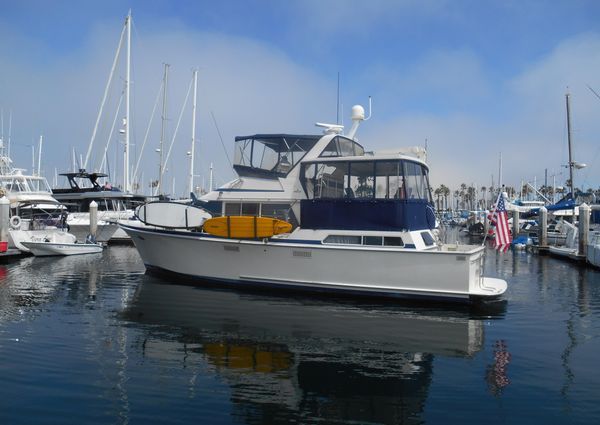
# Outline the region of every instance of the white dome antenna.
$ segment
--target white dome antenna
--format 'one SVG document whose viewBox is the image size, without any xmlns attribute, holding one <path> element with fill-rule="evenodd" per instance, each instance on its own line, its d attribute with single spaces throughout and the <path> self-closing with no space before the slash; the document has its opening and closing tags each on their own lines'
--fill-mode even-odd
<svg viewBox="0 0 600 425">
<path fill-rule="evenodd" d="M 354 139 L 359 126 L 361 122 L 370 119 L 372 114 L 372 103 L 371 96 L 369 96 L 369 116 L 365 118 L 365 113 L 364 108 L 360 105 L 354 105 L 352 108 L 352 114 L 351 118 L 353 122 L 353 124 L 347 136 L 352 139 Z"/>
</svg>

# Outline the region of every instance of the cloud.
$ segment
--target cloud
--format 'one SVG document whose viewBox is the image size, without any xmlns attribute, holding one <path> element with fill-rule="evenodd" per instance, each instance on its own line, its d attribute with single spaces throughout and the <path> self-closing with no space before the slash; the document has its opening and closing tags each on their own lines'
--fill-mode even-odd
<svg viewBox="0 0 600 425">
<path fill-rule="evenodd" d="M 392 82 L 390 90 L 383 93 L 384 105 L 376 98 L 374 119 L 364 125 L 364 140 L 377 140 L 380 145 L 388 148 L 397 145 L 410 146 L 428 141 L 432 183 L 456 187 L 462 183 L 491 184 L 492 173 L 497 184 L 500 151 L 503 157 L 503 182 L 518 188 L 523 180 L 542 185 L 546 170 L 552 185 L 552 175 L 556 175 L 557 184 L 563 184 L 569 174 L 564 166 L 568 160 L 566 126 L 565 93 L 568 86 L 571 95 L 574 159 L 588 164 L 587 168 L 576 173 L 575 180 L 578 185 L 598 187 L 600 178 L 598 163 L 600 159 L 600 100 L 593 95 L 586 85 L 600 89 L 600 34 L 582 34 L 563 41 L 545 55 L 534 58 L 515 75 L 500 81 L 492 80 L 475 55 L 461 51 L 432 52 L 400 75 L 394 77 L 394 72 L 380 73 L 374 79 L 382 84 Z M 402 111 L 398 114 L 378 114 L 382 108 L 393 108 L 393 98 L 398 99 L 396 109 Z M 430 107 L 444 103 L 439 110 Z M 419 95 L 426 99 L 419 104 Z M 422 104 L 431 109 L 421 108 Z"/>
<path fill-rule="evenodd" d="M 363 76 L 364 83 L 377 88 L 377 97 L 384 107 L 397 109 L 399 105 L 403 111 L 411 110 L 436 111 L 442 114 L 446 111 L 454 111 L 468 109 L 473 109 L 473 105 L 478 105 L 483 101 L 488 99 L 492 92 L 491 84 L 482 65 L 480 60 L 474 52 L 464 49 L 458 50 L 433 50 L 428 52 L 408 66 L 392 65 L 381 63 L 369 69 Z"/>
<path fill-rule="evenodd" d="M 136 42 L 139 49 L 133 51 L 132 106 L 132 152 L 139 152 L 163 71 L 162 62 L 171 64 L 168 95 L 168 141 L 173 134 L 194 67 L 199 67 L 198 120 L 197 137 L 200 141 L 200 164 L 207 174 L 209 162 L 215 162 L 216 174 L 224 180 L 234 177 L 225 157 L 211 114 L 215 116 L 226 147 L 231 153 L 234 135 L 270 132 L 314 133 L 314 121 L 324 121 L 324 116 L 335 117 L 335 93 L 331 92 L 331 106 L 323 103 L 323 93 L 330 91 L 329 83 L 310 69 L 299 65 L 281 51 L 250 39 L 196 31 L 176 25 L 162 31 L 142 32 Z M 71 168 L 71 147 L 75 147 L 79 156 L 85 156 L 120 32 L 114 25 L 98 25 L 80 50 L 56 58 L 40 70 L 37 55 L 27 56 L 26 51 L 37 42 L 19 34 L 9 35 L 23 54 L 14 55 L 2 71 L 2 81 L 10 82 L 1 88 L 4 108 L 13 110 L 13 153 L 19 165 L 30 164 L 28 145 L 37 142 L 38 133 L 45 134 L 44 168 L 51 177 L 55 167 L 61 172 Z M 169 181 L 173 176 L 179 182 L 187 181 L 188 165 L 186 153 L 190 148 L 191 130 L 191 108 L 188 104 L 171 157 Z M 121 63 L 118 70 L 94 149 L 94 162 L 98 163 L 106 142 L 117 102 L 123 87 L 124 67 Z M 155 118 L 143 163 L 145 180 L 154 177 L 158 169 L 158 158 L 154 152 L 160 137 L 160 114 Z M 108 155 L 113 170 L 121 175 L 122 163 L 114 143 Z M 7 44 L 0 47 L 6 58 Z"/>
<path fill-rule="evenodd" d="M 523 64 L 512 64 L 513 75 L 497 72 L 483 54 L 469 46 L 448 48 L 427 45 L 412 56 L 391 49 L 391 55 L 371 54 L 367 61 L 358 53 L 342 70 L 343 118 L 347 125 L 351 104 L 367 102 L 367 95 L 374 95 L 373 118 L 362 126 L 358 135 L 369 150 L 421 144 L 428 140 L 433 183 L 456 187 L 462 183 L 491 184 L 491 173 L 498 174 L 498 152 L 503 151 L 505 182 L 517 187 L 522 180 L 542 179 L 546 167 L 553 173 L 565 172 L 566 146 L 564 95 L 567 85 L 571 91 L 576 159 L 581 158 L 591 166 L 578 174 L 579 181 L 598 187 L 599 176 L 597 169 L 600 102 L 587 88 L 586 83 L 600 92 L 600 34 L 586 33 L 566 39 Z M 206 182 L 209 164 L 213 162 L 220 183 L 234 176 L 225 156 L 212 113 L 231 157 L 234 136 L 268 132 L 315 133 L 314 121 L 336 121 L 336 69 L 280 49 L 276 42 L 214 31 L 198 31 L 176 19 L 148 20 L 135 21 L 132 90 L 132 157 L 138 155 L 162 76 L 164 61 L 170 64 L 167 131 L 170 141 L 191 77 L 191 68 L 199 68 L 198 114 L 199 166 Z M 0 101 L 6 116 L 9 109 L 13 111 L 12 133 L 13 155 L 17 166 L 30 167 L 32 146 L 43 132 L 45 137 L 43 167 L 48 177 L 71 168 L 72 147 L 79 157 L 85 155 L 121 29 L 122 19 L 93 22 L 75 45 L 58 48 L 52 41 L 36 38 L 17 26 L 0 26 L 0 57 L 4 58 L 0 73 Z M 175 179 L 179 195 L 185 193 L 191 133 L 191 110 L 186 106 L 166 180 Z M 97 139 L 94 160 L 100 160 L 123 84 L 124 67 L 120 64 Z M 160 138 L 160 113 L 155 117 L 142 162 L 145 181 L 156 178 L 158 158 L 155 152 Z M 325 2 L 312 16 L 342 13 L 333 25 L 350 24 L 362 9 L 336 11 L 340 4 Z M 386 13 L 383 3 L 376 3 L 364 13 L 369 26 L 402 12 L 403 4 Z M 108 153 L 112 172 L 122 174 L 121 146 L 113 141 Z M 448 12 L 444 2 L 432 2 L 418 13 L 440 16 Z M 324 44 L 337 42 L 322 32 L 311 35 Z M 295 2 L 292 10 L 309 6 Z"/>
</svg>

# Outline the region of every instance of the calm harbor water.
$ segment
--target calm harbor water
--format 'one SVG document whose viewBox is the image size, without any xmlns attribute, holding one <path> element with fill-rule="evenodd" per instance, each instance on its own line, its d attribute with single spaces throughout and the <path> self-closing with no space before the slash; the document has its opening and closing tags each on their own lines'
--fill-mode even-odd
<svg viewBox="0 0 600 425">
<path fill-rule="evenodd" d="M 174 280 L 147 276 L 135 248 L 114 246 L 99 256 L 55 258 L 26 258 L 0 266 L 0 424 L 12 424 L 293 423 L 468 423 L 593 424 L 600 418 L 600 272 L 551 258 L 524 252 L 498 254 L 489 249 L 486 258 L 486 275 L 504 278 L 510 283 L 505 302 L 474 308 L 300 296 L 271 293 L 249 293 L 179 285 Z"/>
</svg>

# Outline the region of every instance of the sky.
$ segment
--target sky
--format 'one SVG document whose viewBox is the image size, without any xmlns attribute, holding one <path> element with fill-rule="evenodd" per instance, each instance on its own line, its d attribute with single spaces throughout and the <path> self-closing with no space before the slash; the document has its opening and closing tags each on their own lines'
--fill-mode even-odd
<svg viewBox="0 0 600 425">
<path fill-rule="evenodd" d="M 463 183 L 478 187 L 498 184 L 502 157 L 502 183 L 518 188 L 522 183 L 563 185 L 568 177 L 568 146 L 565 95 L 570 93 L 573 160 L 588 166 L 575 172 L 575 185 L 583 189 L 600 187 L 600 96 L 600 52 L 600 2 L 592 0 L 368 0 L 236 0 L 205 1 L 117 0 L 90 1 L 0 0 L 0 83 L 1 135 L 16 167 L 30 170 L 37 165 L 39 138 L 43 136 L 40 171 L 53 183 L 57 173 L 68 172 L 85 161 L 125 18 L 131 8 L 133 22 L 131 48 L 131 171 L 139 160 L 138 175 L 144 191 L 158 175 L 162 101 L 160 91 L 165 63 L 169 64 L 164 155 L 173 141 L 164 183 L 176 197 L 188 193 L 192 123 L 191 93 L 185 102 L 194 69 L 198 69 L 195 186 L 208 187 L 210 163 L 214 170 L 215 187 L 235 177 L 232 167 L 234 136 L 262 133 L 319 134 L 314 122 L 337 122 L 339 74 L 339 120 L 349 128 L 351 105 L 361 104 L 367 109 L 372 96 L 372 117 L 359 128 L 358 139 L 368 151 L 427 145 L 432 187 L 444 184 L 454 191 Z M 125 80 L 125 61 L 120 57 L 86 168 L 97 169 L 104 157 L 115 184 L 123 180 L 123 140 L 118 131 L 121 119 L 110 132 L 119 103 Z M 157 110 L 150 126 L 154 105 Z"/>
</svg>

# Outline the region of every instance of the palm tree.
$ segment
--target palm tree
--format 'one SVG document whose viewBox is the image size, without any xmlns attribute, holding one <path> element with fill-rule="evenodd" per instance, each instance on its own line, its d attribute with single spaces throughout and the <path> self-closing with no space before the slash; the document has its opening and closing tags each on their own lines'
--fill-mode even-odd
<svg viewBox="0 0 600 425">
<path fill-rule="evenodd" d="M 490 204 L 494 203 L 495 201 L 494 197 L 493 197 L 495 190 L 494 186 L 492 184 L 488 189 L 488 193 L 490 197 Z"/>
<path fill-rule="evenodd" d="M 524 199 L 527 198 L 527 195 L 532 192 L 528 184 L 526 183 L 522 185 L 521 192 Z"/>
<path fill-rule="evenodd" d="M 476 191 L 475 187 L 471 186 L 467 188 L 467 196 L 470 208 L 472 211 L 474 208 L 474 203 L 476 196 Z"/>
<path fill-rule="evenodd" d="M 450 189 L 443 184 L 439 187 L 442 191 L 442 195 L 444 198 L 444 209 L 448 210 L 448 196 L 450 193 Z"/>
<path fill-rule="evenodd" d="M 486 192 L 487 188 L 486 186 L 482 186 L 480 190 L 481 190 L 482 194 L 482 206 L 481 204 L 482 209 L 485 209 L 486 207 Z"/>
<path fill-rule="evenodd" d="M 513 198 L 515 195 L 516 191 L 513 187 L 509 186 L 507 186 L 506 188 L 505 186 L 505 191 L 506 191 L 509 198 Z"/>
<path fill-rule="evenodd" d="M 436 202 L 437 204 L 437 210 L 439 213 L 440 209 L 440 203 L 441 191 L 441 187 L 439 187 L 434 190 L 434 194 L 437 198 Z"/>
</svg>

